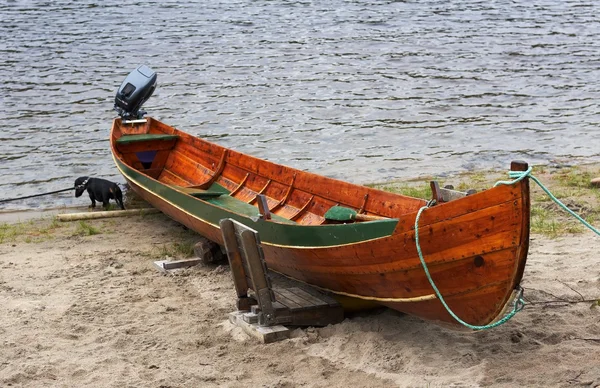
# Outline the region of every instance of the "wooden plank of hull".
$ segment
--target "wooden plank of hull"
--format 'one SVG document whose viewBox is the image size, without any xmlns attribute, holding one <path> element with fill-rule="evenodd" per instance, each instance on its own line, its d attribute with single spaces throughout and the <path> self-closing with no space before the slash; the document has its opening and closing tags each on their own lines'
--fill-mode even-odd
<svg viewBox="0 0 600 388">
<path fill-rule="evenodd" d="M 529 228 L 529 188 L 526 180 L 518 184 L 498 187 L 449 203 L 427 209 L 422 215 L 420 222 L 420 242 L 431 274 L 448 303 L 462 319 L 473 324 L 485 324 L 495 319 L 510 298 L 511 293 L 520 280 L 526 258 Z M 401 207 L 408 212 L 398 218 L 393 233 L 376 241 L 355 241 L 333 246 L 293 246 L 273 242 L 261 234 L 266 259 L 270 268 L 294 278 L 335 292 L 375 299 L 380 303 L 400 311 L 428 319 L 454 322 L 437 299 L 432 297 L 433 291 L 425 276 L 416 252 L 413 226 L 417 207 L 413 203 Z M 223 244 L 217 220 L 210 220 L 203 214 L 191 214 L 184 205 L 178 206 L 165 197 L 168 193 L 158 181 L 152 191 L 122 170 L 133 189 L 147 201 L 167 215 L 219 244 Z M 293 188 L 301 190 L 308 176 L 329 179 L 308 173 L 298 175 Z M 250 168 L 234 174 L 240 183 L 242 179 L 254 182 L 243 171 L 260 173 L 260 169 Z M 229 180 L 224 186 L 233 191 L 239 184 Z M 346 187 L 346 195 L 356 195 L 361 190 Z M 294 212 L 282 206 L 279 210 L 284 214 Z M 241 154 L 230 151 L 228 155 L 239 158 Z M 238 193 L 255 191 L 239 187 Z M 289 172 L 283 168 L 278 171 L 285 176 Z M 279 185 L 276 190 L 283 193 L 284 187 Z M 385 194 L 384 202 L 392 199 Z M 215 158 L 221 154 L 213 152 Z M 223 175 L 229 170 L 225 166 Z"/>
<path fill-rule="evenodd" d="M 512 292 L 512 288 L 510 288 L 510 281 L 492 284 L 477 290 L 464 294 L 460 294 L 444 296 L 444 299 L 456 315 L 466 322 L 473 325 L 484 325 L 493 322 L 503 310 L 506 304 L 511 302 L 507 298 L 506 293 L 509 288 L 509 297 Z M 382 304 L 393 309 L 425 319 L 455 324 L 456 322 L 437 299 L 430 299 L 432 300 L 421 301 L 417 303 L 403 303 L 383 302 Z"/>
</svg>

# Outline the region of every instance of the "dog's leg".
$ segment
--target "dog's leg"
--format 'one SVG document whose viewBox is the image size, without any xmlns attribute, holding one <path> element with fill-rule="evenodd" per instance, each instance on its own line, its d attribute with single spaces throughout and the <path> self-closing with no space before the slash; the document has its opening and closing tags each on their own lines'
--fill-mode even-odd
<svg viewBox="0 0 600 388">
<path fill-rule="evenodd" d="M 122 210 L 125 210 L 124 203 L 123 205 L 122 193 L 121 191 L 117 186 L 114 193 L 114 196 L 115 200 Z"/>
<path fill-rule="evenodd" d="M 105 208 L 107 210 L 109 206 L 110 199 L 114 199 L 117 203 L 118 205 L 118 202 L 116 198 L 115 189 L 114 187 L 109 187 L 107 191 L 103 193 L 103 205 Z"/>
<path fill-rule="evenodd" d="M 109 205 L 109 203 L 111 196 L 108 192 L 104 193 L 103 192 L 102 199 L 103 207 L 106 211 L 108 209 Z"/>
<path fill-rule="evenodd" d="M 92 204 L 88 207 L 93 208 L 97 207 L 96 206 L 96 202 L 94 197 L 91 193 L 90 195 L 90 197 Z"/>
</svg>

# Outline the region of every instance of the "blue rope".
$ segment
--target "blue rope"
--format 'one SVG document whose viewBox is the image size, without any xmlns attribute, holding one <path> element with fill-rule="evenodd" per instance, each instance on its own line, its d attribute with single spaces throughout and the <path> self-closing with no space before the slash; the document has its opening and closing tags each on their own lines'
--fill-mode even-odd
<svg viewBox="0 0 600 388">
<path fill-rule="evenodd" d="M 429 203 L 418 210 L 415 222 L 415 238 L 418 255 L 428 280 L 438 298 L 449 314 L 458 322 L 466 327 L 475 330 L 483 330 L 493 328 L 503 324 L 512 318 L 515 314 L 523 309 L 525 305 L 523 298 L 523 290 L 519 287 L 519 293 L 515 299 L 512 310 L 501 319 L 493 323 L 486 325 L 472 325 L 462 320 L 450 309 L 433 280 L 423 257 L 419 241 L 419 230 L 418 225 L 420 217 L 423 211 L 433 204 Z M 532 168 L 530 167 L 525 171 L 509 171 L 509 178 L 513 179 L 509 181 L 499 181 L 493 186 L 504 185 L 512 185 L 528 177 L 538 184 L 543 191 L 556 203 L 564 210 L 572 215 L 595 233 L 600 235 L 599 231 L 570 209 L 559 200 L 535 177 L 531 174 Z"/>
</svg>

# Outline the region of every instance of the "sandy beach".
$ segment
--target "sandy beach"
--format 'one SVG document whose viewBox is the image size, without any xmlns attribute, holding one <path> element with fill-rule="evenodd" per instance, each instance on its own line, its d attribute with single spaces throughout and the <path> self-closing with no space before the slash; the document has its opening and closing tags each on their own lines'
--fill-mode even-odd
<svg viewBox="0 0 600 388">
<path fill-rule="evenodd" d="M 451 329 L 385 309 L 350 315 L 339 325 L 294 330 L 291 339 L 264 346 L 227 321 L 227 314 L 235 310 L 235 295 L 229 268 L 224 265 L 198 266 L 165 276 L 155 269 L 152 261 L 176 256 L 199 237 L 161 214 L 139 217 L 64 223 L 47 218 L 14 225 L 5 224 L 0 250 L 0 386 L 5 387 L 327 387 L 427 387 L 528 386 L 532 387 L 600 386 L 600 307 L 591 302 L 531 303 L 511 321 L 501 327 L 481 333 Z M 534 233 L 523 284 L 528 302 L 592 299 L 600 297 L 599 238 L 588 232 L 551 239 Z"/>
</svg>

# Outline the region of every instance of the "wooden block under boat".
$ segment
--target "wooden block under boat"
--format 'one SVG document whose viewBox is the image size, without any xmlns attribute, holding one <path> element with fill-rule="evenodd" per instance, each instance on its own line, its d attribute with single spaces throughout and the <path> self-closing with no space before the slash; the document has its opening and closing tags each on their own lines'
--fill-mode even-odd
<svg viewBox="0 0 600 388">
<path fill-rule="evenodd" d="M 229 321 L 233 324 L 243 329 L 246 333 L 259 339 L 263 343 L 270 343 L 289 338 L 291 330 L 281 325 L 271 326 L 260 326 L 256 323 L 250 323 L 245 319 L 245 315 L 252 314 L 242 311 L 237 311 L 229 314 Z"/>
</svg>

